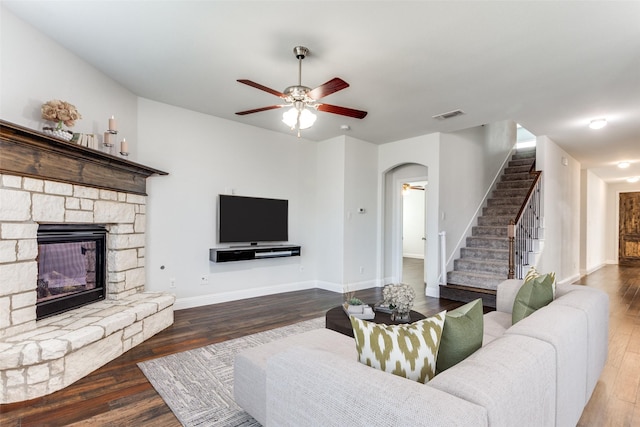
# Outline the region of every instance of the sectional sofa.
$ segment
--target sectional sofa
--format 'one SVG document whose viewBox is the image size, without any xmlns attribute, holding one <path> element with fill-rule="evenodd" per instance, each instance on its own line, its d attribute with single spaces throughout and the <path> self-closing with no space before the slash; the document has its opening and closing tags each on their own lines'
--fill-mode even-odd
<svg viewBox="0 0 640 427">
<path fill-rule="evenodd" d="M 247 350 L 237 355 L 235 362 L 234 395 L 237 403 L 264 426 L 378 426 L 401 425 L 438 426 L 575 426 L 594 389 L 606 362 L 608 347 L 609 298 L 604 292 L 578 285 L 558 285 L 554 301 L 512 326 L 511 308 L 522 281 L 508 280 L 498 286 L 496 310 L 483 315 L 483 347 L 456 365 L 437 375 L 427 385 L 377 370 L 358 362 L 354 339 L 327 329 L 321 329 L 290 337 Z"/>
</svg>

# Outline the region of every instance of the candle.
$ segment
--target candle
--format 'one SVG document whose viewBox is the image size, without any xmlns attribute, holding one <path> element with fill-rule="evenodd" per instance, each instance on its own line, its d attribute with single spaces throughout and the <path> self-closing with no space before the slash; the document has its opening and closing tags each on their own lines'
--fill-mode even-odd
<svg viewBox="0 0 640 427">
<path fill-rule="evenodd" d="M 123 153 L 128 153 L 128 144 L 125 138 L 123 138 L 123 139 L 121 142 L 120 152 Z"/>
<path fill-rule="evenodd" d="M 115 131 L 117 130 L 117 126 L 116 121 L 114 117 L 115 116 L 111 116 L 111 117 L 109 120 L 109 130 L 111 131 Z"/>
<path fill-rule="evenodd" d="M 106 145 L 110 145 L 111 143 L 110 139 L 111 135 L 109 132 L 104 132 L 104 144 Z"/>
</svg>

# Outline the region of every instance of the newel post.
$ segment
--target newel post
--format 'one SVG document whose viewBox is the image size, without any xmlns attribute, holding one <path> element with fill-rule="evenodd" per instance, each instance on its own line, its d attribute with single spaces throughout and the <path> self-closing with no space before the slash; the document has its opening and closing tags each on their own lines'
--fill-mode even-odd
<svg viewBox="0 0 640 427">
<path fill-rule="evenodd" d="M 514 252 L 515 248 L 514 249 L 515 235 L 515 224 L 513 220 L 510 220 L 508 227 L 509 254 L 509 262 L 508 279 L 513 279 L 515 270 L 514 263 L 515 256 Z"/>
</svg>

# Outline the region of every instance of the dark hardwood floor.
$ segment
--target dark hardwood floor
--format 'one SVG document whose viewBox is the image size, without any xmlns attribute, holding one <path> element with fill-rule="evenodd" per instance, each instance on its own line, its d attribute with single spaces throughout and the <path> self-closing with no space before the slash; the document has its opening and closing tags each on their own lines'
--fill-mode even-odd
<svg viewBox="0 0 640 427">
<path fill-rule="evenodd" d="M 177 311 L 173 325 L 115 360 L 63 390 L 44 397 L 25 402 L 0 406 L 0 426 L 79 426 L 83 425 L 116 426 L 180 426 L 178 421 L 138 368 L 138 362 L 322 316 L 326 311 L 342 302 L 342 294 L 316 289 L 262 297 Z M 640 268 L 628 268 L 607 266 L 580 280 L 583 284 L 603 289 L 611 296 L 610 356 L 607 367 L 580 422 L 579 426 L 631 426 L 640 424 L 640 406 L 636 402 L 640 381 Z M 422 296 L 419 291 L 414 310 L 429 315 L 457 307 L 461 303 Z M 370 304 L 381 299 L 381 288 L 357 291 L 358 296 Z"/>
</svg>

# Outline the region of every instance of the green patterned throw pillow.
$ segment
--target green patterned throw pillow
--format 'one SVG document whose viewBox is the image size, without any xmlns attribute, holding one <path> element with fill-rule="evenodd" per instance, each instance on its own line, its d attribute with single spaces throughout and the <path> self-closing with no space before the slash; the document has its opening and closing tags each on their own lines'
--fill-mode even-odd
<svg viewBox="0 0 640 427">
<path fill-rule="evenodd" d="M 435 316 L 405 325 L 387 325 L 370 322 L 350 316 L 360 362 L 377 369 L 423 383 L 427 382 L 435 376 L 436 362 L 446 311 L 442 311 Z"/>
<path fill-rule="evenodd" d="M 512 311 L 512 325 L 553 301 L 555 292 L 555 273 L 550 273 L 541 275 L 532 267 L 526 276 L 523 284 L 516 295 Z"/>
<path fill-rule="evenodd" d="M 462 361 L 477 350 L 482 347 L 483 337 L 483 310 L 482 299 L 477 299 L 455 309 L 447 312 L 443 329 L 442 336 L 437 359 L 436 372 L 440 373 Z"/>
</svg>

